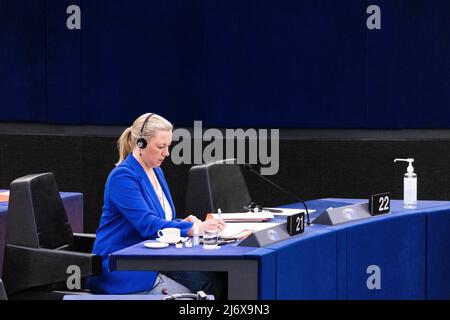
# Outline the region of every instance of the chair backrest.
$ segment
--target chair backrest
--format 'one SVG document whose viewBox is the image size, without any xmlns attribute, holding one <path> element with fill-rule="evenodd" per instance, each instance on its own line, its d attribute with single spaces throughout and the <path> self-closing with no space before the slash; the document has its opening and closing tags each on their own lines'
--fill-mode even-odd
<svg viewBox="0 0 450 320">
<path fill-rule="evenodd" d="M 53 249 L 69 245 L 73 242 L 73 233 L 65 211 L 53 173 L 43 173 L 41 174 L 32 174 L 17 179 L 12 182 L 10 186 L 10 197 L 9 201 L 6 243 L 14 245 L 36 248 L 42 248 Z"/>
<path fill-rule="evenodd" d="M 0 278 L 0 300 L 7 300 L 7 297 L 4 287 L 2 280 Z"/>
<path fill-rule="evenodd" d="M 236 163 L 236 159 L 228 159 L 202 165 L 197 165 L 192 167 L 189 172 L 189 177 L 185 210 L 189 214 L 194 214 L 199 218 L 204 219 L 207 213 L 216 212 L 219 208 L 224 212 L 240 212 L 244 211 L 244 206 L 251 204 L 251 198 L 239 165 Z"/>
</svg>

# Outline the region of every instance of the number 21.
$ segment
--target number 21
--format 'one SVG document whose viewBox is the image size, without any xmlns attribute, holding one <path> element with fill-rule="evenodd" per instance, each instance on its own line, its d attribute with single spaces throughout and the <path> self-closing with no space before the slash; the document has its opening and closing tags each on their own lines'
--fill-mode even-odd
<svg viewBox="0 0 450 320">
<path fill-rule="evenodd" d="M 297 217 L 296 220 L 296 230 L 297 232 L 301 230 L 300 226 L 303 221 L 304 220 L 299 217 Z"/>
</svg>

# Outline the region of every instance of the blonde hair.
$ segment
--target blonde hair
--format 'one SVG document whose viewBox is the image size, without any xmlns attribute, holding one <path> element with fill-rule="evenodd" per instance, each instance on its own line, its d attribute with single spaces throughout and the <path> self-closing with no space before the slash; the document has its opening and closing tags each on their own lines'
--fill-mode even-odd
<svg viewBox="0 0 450 320">
<path fill-rule="evenodd" d="M 119 165 L 133 150 L 134 146 L 136 146 L 136 142 L 141 136 L 145 138 L 152 138 L 155 134 L 156 131 L 160 130 L 169 131 L 173 130 L 173 125 L 167 120 L 161 116 L 154 114 L 148 119 L 143 130 L 141 135 L 141 129 L 143 124 L 145 120 L 151 113 L 146 113 L 137 118 L 134 122 L 132 126 L 125 129 L 119 138 L 117 142 L 117 146 L 119 154 L 119 159 L 115 166 Z"/>
</svg>

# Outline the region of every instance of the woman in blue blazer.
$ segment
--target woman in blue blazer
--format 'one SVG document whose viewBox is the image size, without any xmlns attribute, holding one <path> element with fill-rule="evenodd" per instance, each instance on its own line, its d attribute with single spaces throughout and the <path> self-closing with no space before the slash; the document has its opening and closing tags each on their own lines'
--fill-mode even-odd
<svg viewBox="0 0 450 320">
<path fill-rule="evenodd" d="M 170 227 L 179 228 L 182 236 L 189 236 L 193 234 L 194 224 L 197 224 L 200 234 L 206 226 L 213 226 L 223 230 L 225 223 L 219 219 L 210 219 L 203 222 L 192 215 L 182 220 L 175 218 L 176 213 L 169 189 L 160 166 L 164 159 L 169 156 L 169 147 L 172 141 L 172 124 L 159 115 L 150 113 L 143 115 L 136 119 L 131 127 L 125 129 L 118 141 L 119 159 L 115 167 L 109 175 L 105 186 L 103 211 L 94 246 L 93 253 L 101 255 L 103 259 L 103 271 L 101 275 L 89 278 L 87 285 L 94 293 L 122 294 L 144 292 L 151 294 L 161 294 L 158 284 L 165 280 L 165 289 L 180 290 L 187 290 L 182 286 L 177 286 L 176 282 L 156 272 L 144 271 L 131 271 L 109 272 L 108 258 L 109 254 L 148 239 L 156 239 L 158 230 Z M 180 292 L 167 292 L 171 294 Z"/>
</svg>

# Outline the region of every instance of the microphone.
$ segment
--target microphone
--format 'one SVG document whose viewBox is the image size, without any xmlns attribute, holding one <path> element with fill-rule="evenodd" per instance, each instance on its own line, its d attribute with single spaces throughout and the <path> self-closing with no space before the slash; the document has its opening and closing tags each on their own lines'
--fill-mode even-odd
<svg viewBox="0 0 450 320">
<path fill-rule="evenodd" d="M 302 199 L 295 195 L 291 193 L 282 187 L 278 185 L 269 179 L 259 173 L 253 169 L 252 165 L 245 163 L 247 164 L 243 164 L 245 168 L 246 169 L 273 186 L 283 193 L 289 196 L 299 202 L 302 203 L 305 208 L 306 212 L 307 220 L 307 225 L 310 226 L 311 224 L 309 216 L 309 212 L 306 204 Z"/>
</svg>

